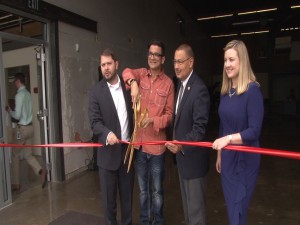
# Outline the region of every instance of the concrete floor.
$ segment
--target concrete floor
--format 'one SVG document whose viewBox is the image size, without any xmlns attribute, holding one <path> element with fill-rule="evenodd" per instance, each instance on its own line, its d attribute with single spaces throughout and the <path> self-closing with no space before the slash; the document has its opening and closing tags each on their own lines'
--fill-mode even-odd
<svg viewBox="0 0 300 225">
<path fill-rule="evenodd" d="M 13 204 L 0 211 L 0 225 L 45 225 L 55 219 L 69 210 L 72 210 L 95 215 L 103 217 L 103 212 L 100 201 L 100 193 L 98 179 L 98 173 L 95 171 L 86 171 L 62 183 L 51 183 L 43 190 L 39 185 L 13 196 Z M 300 161 L 269 156 L 262 156 L 261 170 L 258 182 L 252 203 L 249 210 L 248 220 L 248 224 L 255 225 L 300 225 Z M 273 118 L 265 121 L 261 139 L 262 147 L 299 151 L 300 128 L 295 125 L 300 121 L 289 118 Z M 173 163 L 171 154 L 168 154 L 166 162 L 165 193 L 165 204 L 164 209 L 166 225 L 177 225 L 184 224 L 177 170 Z M 211 150 L 211 169 L 208 176 L 207 205 L 207 225 L 221 225 L 228 224 L 225 205 L 219 177 L 215 170 L 215 164 L 216 152 Z M 133 216 L 135 224 L 139 222 L 139 210 L 138 187 L 136 182 L 135 190 L 134 207 L 135 208 Z M 211 123 L 208 134 L 208 140 L 212 141 L 217 134 L 215 127 L 217 122 Z"/>
</svg>

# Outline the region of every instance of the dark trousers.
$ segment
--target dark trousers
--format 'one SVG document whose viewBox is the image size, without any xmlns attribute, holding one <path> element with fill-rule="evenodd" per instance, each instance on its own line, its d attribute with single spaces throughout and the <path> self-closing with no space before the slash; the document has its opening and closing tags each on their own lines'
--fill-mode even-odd
<svg viewBox="0 0 300 225">
<path fill-rule="evenodd" d="M 122 161 L 119 169 L 114 171 L 108 170 L 99 167 L 99 173 L 101 193 L 105 219 L 105 225 L 117 225 L 117 191 L 119 190 L 120 201 L 121 207 L 121 225 L 132 225 L 132 206 L 133 198 L 134 176 L 135 173 L 133 165 L 130 170 L 127 174 L 127 165 L 124 165 Z"/>
</svg>

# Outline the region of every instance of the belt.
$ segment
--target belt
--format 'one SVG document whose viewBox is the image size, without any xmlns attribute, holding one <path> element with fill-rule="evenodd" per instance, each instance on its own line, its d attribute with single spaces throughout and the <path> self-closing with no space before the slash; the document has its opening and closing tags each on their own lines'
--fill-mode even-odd
<svg viewBox="0 0 300 225">
<path fill-rule="evenodd" d="M 26 125 L 20 124 L 18 124 L 19 128 L 21 126 L 29 126 L 33 124 L 31 123 L 30 123 Z"/>
</svg>

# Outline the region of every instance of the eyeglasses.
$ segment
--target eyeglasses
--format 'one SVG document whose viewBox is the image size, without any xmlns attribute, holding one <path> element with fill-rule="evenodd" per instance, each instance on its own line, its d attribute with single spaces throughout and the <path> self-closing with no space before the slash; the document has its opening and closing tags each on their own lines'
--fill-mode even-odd
<svg viewBox="0 0 300 225">
<path fill-rule="evenodd" d="M 156 53 L 148 52 L 148 56 L 149 58 L 154 57 L 155 58 L 162 57 L 162 54 L 158 53 Z"/>
<path fill-rule="evenodd" d="M 173 60 L 173 64 L 176 65 L 176 64 L 181 65 L 188 60 L 192 58 L 193 57 L 190 57 L 184 60 Z"/>
</svg>

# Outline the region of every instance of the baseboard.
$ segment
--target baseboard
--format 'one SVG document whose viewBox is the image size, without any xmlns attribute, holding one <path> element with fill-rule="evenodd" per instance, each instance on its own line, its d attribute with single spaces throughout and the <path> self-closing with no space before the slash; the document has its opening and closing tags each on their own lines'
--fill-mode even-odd
<svg viewBox="0 0 300 225">
<path fill-rule="evenodd" d="M 66 176 L 66 180 L 67 180 L 87 170 L 88 170 L 88 165 L 84 166 L 76 170 L 71 172 L 71 173 L 64 175 Z"/>
</svg>

